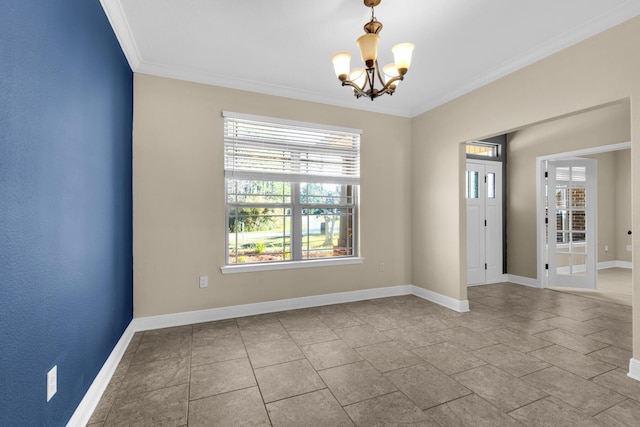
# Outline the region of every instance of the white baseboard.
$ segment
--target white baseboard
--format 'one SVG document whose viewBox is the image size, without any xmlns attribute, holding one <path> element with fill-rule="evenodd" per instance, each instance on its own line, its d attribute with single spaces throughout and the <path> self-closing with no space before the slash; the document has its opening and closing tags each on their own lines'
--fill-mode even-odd
<svg viewBox="0 0 640 427">
<path fill-rule="evenodd" d="M 628 377 L 629 377 L 635 380 L 640 381 L 640 360 L 635 359 L 631 357 L 629 364 L 629 368 Z"/>
<path fill-rule="evenodd" d="M 540 284 L 537 279 L 530 278 L 511 274 L 507 274 L 507 280 L 508 282 L 520 285 L 536 288 L 541 288 Z"/>
<path fill-rule="evenodd" d="M 133 319 L 116 345 L 71 418 L 66 427 L 85 426 L 96 408 L 120 361 L 135 332 L 212 321 L 235 318 L 253 315 L 319 306 L 412 294 L 450 309 L 460 312 L 469 312 L 469 300 L 460 301 L 446 296 L 414 285 L 395 286 L 296 298 L 194 311 L 138 318 Z"/>
<path fill-rule="evenodd" d="M 217 308 L 164 315 L 137 318 L 132 321 L 135 325 L 136 331 L 142 331 L 212 321 L 221 320 L 282 311 L 357 301 L 403 295 L 408 295 L 412 293 L 411 284 L 391 287 L 379 288 L 303 297 Z"/>
<path fill-rule="evenodd" d="M 100 370 L 67 424 L 67 427 L 85 426 L 88 422 L 96 408 L 131 340 L 136 331 L 132 321 L 125 330 L 114 348 Z"/>
<path fill-rule="evenodd" d="M 450 309 L 459 312 L 469 312 L 469 300 L 459 300 L 419 287 L 412 284 L 412 294 L 419 297 Z"/>
<path fill-rule="evenodd" d="M 617 261 L 619 260 L 615 261 L 615 267 L 620 268 L 632 269 L 632 262 L 626 261 Z"/>
</svg>

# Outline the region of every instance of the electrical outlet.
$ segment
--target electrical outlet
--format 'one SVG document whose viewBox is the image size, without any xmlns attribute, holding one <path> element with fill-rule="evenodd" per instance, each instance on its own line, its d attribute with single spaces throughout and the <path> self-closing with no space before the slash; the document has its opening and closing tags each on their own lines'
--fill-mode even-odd
<svg viewBox="0 0 640 427">
<path fill-rule="evenodd" d="M 200 276 L 199 279 L 199 286 L 200 288 L 204 288 L 208 287 L 208 276 Z"/>
<path fill-rule="evenodd" d="M 384 262 L 380 262 L 379 265 L 379 272 L 384 272 L 385 270 L 385 266 Z"/>
<path fill-rule="evenodd" d="M 632 252 L 632 245 L 628 245 L 627 244 L 626 249 L 628 252 Z"/>
<path fill-rule="evenodd" d="M 47 374 L 47 401 L 48 403 L 55 394 L 56 394 L 57 390 L 57 364 Z"/>
</svg>

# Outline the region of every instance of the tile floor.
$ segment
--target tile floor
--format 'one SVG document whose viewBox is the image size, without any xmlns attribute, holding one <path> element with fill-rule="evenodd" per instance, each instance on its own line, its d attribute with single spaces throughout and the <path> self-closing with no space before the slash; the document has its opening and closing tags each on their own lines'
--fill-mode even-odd
<svg viewBox="0 0 640 427">
<path fill-rule="evenodd" d="M 631 307 L 564 293 L 509 284 L 499 284 L 469 288 L 470 313 L 457 313 L 413 296 L 392 297 L 136 333 L 90 422 L 90 426 L 389 426 L 393 425 L 436 426 L 632 426 L 637 426 L 640 415 L 640 383 L 626 377 L 631 351 Z"/>
</svg>

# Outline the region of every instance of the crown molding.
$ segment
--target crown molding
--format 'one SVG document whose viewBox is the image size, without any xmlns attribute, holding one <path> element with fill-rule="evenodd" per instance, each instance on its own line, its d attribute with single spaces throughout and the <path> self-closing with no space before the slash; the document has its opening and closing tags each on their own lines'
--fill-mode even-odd
<svg viewBox="0 0 640 427">
<path fill-rule="evenodd" d="M 132 71 L 136 72 L 142 62 L 141 55 L 126 17 L 120 0 L 100 0 L 100 3 L 109 21 L 118 41 Z"/>
<path fill-rule="evenodd" d="M 600 16 L 570 30 L 546 42 L 539 45 L 517 57 L 501 65 L 475 80 L 452 91 L 437 96 L 418 108 L 411 110 L 411 117 L 415 117 L 499 79 L 536 62 L 626 21 L 640 14 L 640 2 L 629 0 L 616 8 Z"/>
<path fill-rule="evenodd" d="M 409 118 L 415 117 L 437 107 L 442 105 L 536 62 L 636 16 L 640 15 L 640 1 L 629 0 L 612 10 L 577 27 L 573 28 L 553 39 L 537 46 L 514 59 L 500 65 L 474 80 L 453 90 L 432 97 L 428 102 L 418 106 L 396 107 L 387 107 L 380 103 L 363 103 L 359 100 L 325 95 L 319 93 L 225 76 L 216 76 L 205 71 L 148 62 L 143 60 L 126 17 L 120 0 L 99 0 L 133 72 L 194 82 L 300 100 Z"/>
<path fill-rule="evenodd" d="M 141 61 L 134 72 L 210 85 L 245 91 L 330 105 L 410 118 L 410 108 L 385 107 L 382 103 L 367 103 L 353 97 L 337 97 L 321 95 L 316 92 L 306 91 L 283 86 L 268 84 L 252 80 L 247 80 L 216 75 L 200 70 Z"/>
</svg>

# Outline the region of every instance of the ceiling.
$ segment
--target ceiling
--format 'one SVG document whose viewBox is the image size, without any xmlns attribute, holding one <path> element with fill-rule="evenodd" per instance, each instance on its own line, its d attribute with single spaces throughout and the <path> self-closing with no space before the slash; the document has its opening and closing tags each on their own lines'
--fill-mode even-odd
<svg viewBox="0 0 640 427">
<path fill-rule="evenodd" d="M 381 66 L 392 61 L 391 46 L 401 42 L 412 42 L 416 45 L 411 68 L 393 96 L 383 96 L 374 101 L 355 98 L 349 88 L 341 87 L 330 61 L 336 51 L 348 51 L 353 54 L 352 67 L 361 66 L 356 40 L 363 32 L 362 27 L 370 18 L 370 9 L 364 6 L 362 0 L 323 0 L 319 1 L 285 0 L 100 0 L 133 71 L 292 98 L 409 117 L 420 114 L 547 56 L 640 14 L 640 0 L 384 0 L 375 10 L 377 19 L 385 25 L 380 35 L 378 55 Z"/>
</svg>

